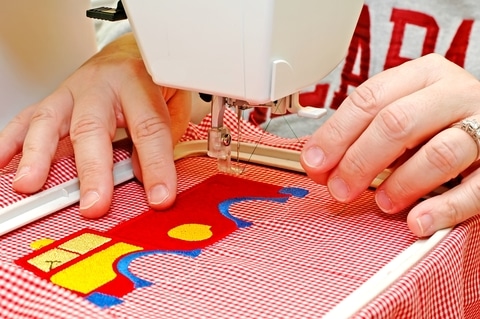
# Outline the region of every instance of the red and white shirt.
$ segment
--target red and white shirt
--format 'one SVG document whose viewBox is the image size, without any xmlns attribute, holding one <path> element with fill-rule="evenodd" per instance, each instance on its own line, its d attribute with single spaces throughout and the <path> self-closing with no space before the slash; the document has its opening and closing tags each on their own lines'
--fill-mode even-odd
<svg viewBox="0 0 480 319">
<path fill-rule="evenodd" d="M 346 58 L 326 77 L 317 85 L 307 89 L 303 93 L 301 98 L 302 104 L 336 109 L 350 92 L 370 77 L 384 70 L 433 52 L 440 54 L 464 68 L 480 79 L 480 2 L 476 0 L 445 0 L 429 1 L 407 0 L 366 0 L 351 42 Z"/>
</svg>

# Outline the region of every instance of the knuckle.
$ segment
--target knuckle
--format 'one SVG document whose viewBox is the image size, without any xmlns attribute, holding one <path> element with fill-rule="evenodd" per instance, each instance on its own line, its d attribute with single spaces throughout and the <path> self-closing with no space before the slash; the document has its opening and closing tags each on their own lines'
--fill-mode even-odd
<svg viewBox="0 0 480 319">
<path fill-rule="evenodd" d="M 35 110 L 36 111 L 32 114 L 31 121 L 32 123 L 37 122 L 53 122 L 57 119 L 57 115 L 55 111 L 51 108 L 47 107 L 42 107 Z M 16 119 L 20 121 L 21 121 L 21 118 Z"/>
<path fill-rule="evenodd" d="M 18 114 L 10 120 L 3 130 L 0 130 L 0 139 L 5 139 L 3 138 L 11 139 L 17 143 L 21 144 L 24 143 L 24 139 L 23 139 L 21 134 L 13 134 L 10 132 L 28 131 L 30 124 L 30 117 L 27 117 L 21 113 Z"/>
<path fill-rule="evenodd" d="M 412 194 L 414 194 L 416 190 L 416 186 L 409 181 L 396 176 L 395 177 L 391 177 L 387 180 L 389 184 L 389 189 L 394 190 L 389 192 L 391 196 L 392 201 L 399 203 L 406 201 L 408 201 L 412 198 Z"/>
<path fill-rule="evenodd" d="M 78 174 L 81 181 L 92 181 L 97 179 L 105 170 L 104 166 L 100 163 L 93 160 L 87 160 L 78 165 Z"/>
<path fill-rule="evenodd" d="M 364 178 L 368 175 L 369 169 L 368 163 L 364 157 L 356 152 L 352 152 L 347 154 L 342 161 L 342 169 L 348 174 L 357 178 Z"/>
<path fill-rule="evenodd" d="M 425 157 L 428 162 L 429 166 L 437 170 L 442 173 L 447 175 L 451 177 L 456 176 L 456 171 L 461 163 L 460 153 L 455 150 L 445 139 L 437 139 L 432 141 L 424 146 L 425 150 Z"/>
<path fill-rule="evenodd" d="M 383 90 L 384 92 L 383 84 L 372 80 L 361 85 L 347 97 L 350 101 L 360 112 L 370 114 L 370 115 L 375 113 L 376 108 L 380 103 Z"/>
<path fill-rule="evenodd" d="M 23 128 L 28 121 L 25 121 L 22 115 L 20 114 L 21 115 L 17 115 L 9 121 L 8 125 L 12 127 L 18 127 Z M 0 134 L 1 135 L 5 132 L 3 131 L 1 131 Z"/>
<path fill-rule="evenodd" d="M 442 218 L 445 219 L 446 223 L 449 225 L 455 225 L 463 221 L 464 217 L 463 218 L 464 215 L 458 206 L 458 202 L 455 200 L 451 198 L 450 198 L 446 200 Z"/>
<path fill-rule="evenodd" d="M 137 145 L 147 138 L 153 137 L 168 131 L 169 125 L 168 123 L 157 116 L 152 116 L 150 117 L 144 118 L 135 123 L 131 129 L 132 138 L 134 143 Z"/>
<path fill-rule="evenodd" d="M 435 66 L 436 66 L 444 62 L 445 60 L 445 58 L 441 55 L 440 54 L 433 52 L 435 53 L 430 53 L 424 56 L 424 59 L 429 61 L 429 63 L 431 63 Z"/>
<path fill-rule="evenodd" d="M 379 112 L 377 119 L 378 119 L 377 126 L 379 130 L 384 136 L 387 140 L 394 141 L 401 141 L 410 135 L 413 127 L 412 125 L 413 121 L 405 110 L 407 108 L 401 107 L 397 107 L 393 108 L 386 108 Z"/>
<path fill-rule="evenodd" d="M 162 170 L 170 166 L 170 164 L 173 164 L 173 157 L 169 156 L 167 156 L 167 154 L 158 152 L 160 153 L 153 154 L 155 156 L 151 156 L 147 159 L 145 161 L 142 166 L 145 170 L 149 172 L 153 171 Z"/>
<path fill-rule="evenodd" d="M 29 116 L 24 113 L 26 112 L 20 112 L 20 113 L 16 115 L 10 120 L 9 125 L 17 126 L 22 127 L 29 123 L 31 121 L 32 117 L 32 115 Z"/>
<path fill-rule="evenodd" d="M 474 204 L 474 211 L 476 212 L 480 211 L 480 184 L 478 183 L 471 183 L 471 187 L 470 185 L 471 190 L 470 192 L 472 197 L 472 201 Z"/>
<path fill-rule="evenodd" d="M 455 196 L 448 196 L 445 201 L 442 205 L 444 208 L 442 211 L 442 216 L 449 225 L 456 225 L 464 221 L 474 213 L 480 211 L 480 184 L 477 182 L 468 183 L 462 184 L 462 191 Z"/>
<path fill-rule="evenodd" d="M 455 65 L 454 63 L 450 63 L 445 57 L 437 53 L 430 53 L 420 58 L 421 59 L 425 61 L 423 61 L 424 63 L 420 66 L 419 67 L 419 71 L 431 76 L 432 75 L 437 76 L 441 74 L 444 70 L 444 69 L 450 65 Z M 447 62 L 447 64 L 444 63 Z"/>
<path fill-rule="evenodd" d="M 38 143 L 24 143 L 23 148 L 23 153 L 26 154 L 45 154 L 45 150 L 43 149 L 43 145 L 42 145 Z"/>
<path fill-rule="evenodd" d="M 104 128 L 101 121 L 97 117 L 93 116 L 86 116 L 72 123 L 70 130 L 70 135 L 72 143 L 75 145 L 78 141 L 87 136 L 91 136 L 95 134 Z"/>
<path fill-rule="evenodd" d="M 346 142 L 345 141 L 345 134 L 342 132 L 348 132 L 347 128 L 342 128 L 341 125 L 342 122 L 338 122 L 334 123 L 331 121 L 326 121 L 323 125 L 322 132 L 325 136 L 325 140 L 330 141 L 328 142 L 332 145 L 341 145 Z"/>
</svg>

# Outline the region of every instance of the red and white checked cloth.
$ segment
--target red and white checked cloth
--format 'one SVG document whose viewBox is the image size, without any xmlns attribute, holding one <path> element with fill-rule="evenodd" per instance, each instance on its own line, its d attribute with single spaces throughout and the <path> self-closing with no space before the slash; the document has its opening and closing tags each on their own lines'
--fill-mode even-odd
<svg viewBox="0 0 480 319">
<path fill-rule="evenodd" d="M 345 206 L 333 201 L 324 187 L 316 185 L 304 175 L 255 165 L 248 165 L 243 178 L 284 186 L 303 187 L 311 192 L 303 199 L 292 198 L 285 204 L 246 202 L 234 207 L 234 216 L 254 222 L 253 226 L 238 230 L 222 240 L 208 247 L 196 258 L 174 255 L 153 255 L 141 258 L 130 265 L 132 273 L 156 284 L 148 287 L 137 289 L 125 296 L 123 304 L 106 309 L 100 309 L 74 294 L 38 278 L 14 265 L 12 261 L 30 252 L 29 243 L 41 238 L 59 239 L 84 228 L 106 231 L 120 222 L 133 218 L 147 209 L 143 188 L 135 180 L 116 187 L 110 214 L 96 221 L 80 218 L 77 204 L 0 238 L 0 318 L 275 318 L 320 318 L 416 240 L 406 227 L 405 212 L 394 216 L 382 214 L 375 206 L 372 193 L 367 191 L 355 202 Z M 356 314 L 356 318 L 480 318 L 480 218 L 473 218 L 454 229 L 432 252 L 382 294 Z M 204 157 L 177 160 L 178 188 L 181 192 L 217 173 L 215 160 Z M 71 147 L 67 139 L 60 146 L 46 189 L 76 176 Z M 266 134 L 245 123 L 242 138 L 255 143 L 261 135 L 263 144 L 299 150 L 305 140 L 286 140 Z M 16 160 L 0 174 L 1 208 L 25 197 L 12 191 L 10 185 L 16 165 Z M 209 122 L 208 118 L 199 125 L 191 125 L 182 141 L 206 138 Z M 120 142 L 115 148 L 114 161 L 129 157 L 129 144 Z M 235 134 L 236 121 L 234 115 L 228 112 L 226 122 Z"/>
</svg>

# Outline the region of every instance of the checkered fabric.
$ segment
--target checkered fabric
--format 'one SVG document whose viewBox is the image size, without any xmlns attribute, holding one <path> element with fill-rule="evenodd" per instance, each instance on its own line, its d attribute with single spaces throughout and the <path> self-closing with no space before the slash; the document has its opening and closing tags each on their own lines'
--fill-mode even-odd
<svg viewBox="0 0 480 319">
<path fill-rule="evenodd" d="M 228 109 L 225 111 L 224 124 L 230 129 L 233 141 L 239 139 L 244 142 L 251 142 L 251 143 L 291 150 L 300 151 L 307 139 L 307 137 L 300 137 L 293 139 L 282 138 L 264 131 L 249 122 L 241 120 L 241 126 L 240 136 L 238 133 L 238 126 L 237 115 Z M 202 122 L 197 125 L 189 125 L 186 133 L 179 142 L 183 142 L 193 140 L 206 140 L 208 137 L 208 132 L 211 126 L 211 118 L 209 114 Z"/>
<path fill-rule="evenodd" d="M 302 174 L 248 164 L 242 178 L 283 186 L 301 187 L 310 190 L 306 198 L 292 198 L 286 203 L 248 201 L 232 207 L 232 215 L 254 223 L 249 227 L 240 229 L 205 249 L 195 258 L 178 255 L 151 255 L 135 260 L 129 269 L 139 277 L 155 283 L 151 286 L 137 289 L 125 296 L 122 304 L 106 309 L 97 308 L 83 299 L 13 265 L 13 260 L 30 253 L 29 243 L 41 238 L 60 239 L 84 228 L 106 231 L 121 222 L 133 218 L 148 208 L 141 185 L 133 181 L 117 186 L 109 215 L 96 221 L 80 218 L 76 204 L 55 214 L 0 237 L 0 318 L 284 318 L 320 318 L 371 277 L 416 240 L 405 224 L 406 212 L 391 216 L 381 213 L 375 206 L 372 192 L 367 191 L 356 201 L 345 206 L 332 200 L 325 188 L 315 184 Z M 426 257 L 386 291 L 356 314 L 355 318 L 477 318 L 480 314 L 480 263 L 479 250 L 480 218 L 473 218 L 456 228 Z M 182 192 L 217 173 L 215 160 L 205 157 L 179 159 L 176 163 L 178 175 L 178 191 Z M 68 140 L 63 142 L 65 152 L 59 151 L 52 169 L 49 187 L 61 183 L 68 176 L 75 176 L 75 169 Z M 255 143 L 261 135 L 263 143 L 299 150 L 305 140 L 284 140 L 264 133 L 247 124 L 241 136 Z M 9 191 L 14 163 L 1 174 L 2 205 L 7 205 L 24 197 Z M 191 125 L 182 141 L 205 137 L 209 118 L 199 125 Z M 129 144 L 121 143 L 115 147 L 115 161 L 128 157 Z M 235 114 L 227 113 L 227 123 L 236 123 Z"/>
<path fill-rule="evenodd" d="M 94 306 L 87 301 L 79 298 L 72 293 L 49 283 L 31 274 L 6 263 L 0 263 L 0 317 L 5 319 L 10 318 L 56 318 L 60 319 L 73 318 L 83 319 L 87 318 L 110 319 L 114 319 L 116 316 L 109 314 Z"/>
</svg>

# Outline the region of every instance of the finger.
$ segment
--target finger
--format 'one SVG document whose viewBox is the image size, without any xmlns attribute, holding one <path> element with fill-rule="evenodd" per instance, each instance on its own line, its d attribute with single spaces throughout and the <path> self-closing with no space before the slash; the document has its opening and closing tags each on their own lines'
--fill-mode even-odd
<svg viewBox="0 0 480 319">
<path fill-rule="evenodd" d="M 80 212 L 84 217 L 91 218 L 97 218 L 102 216 L 108 212 L 113 195 L 113 158 L 112 141 L 116 128 L 115 113 L 112 104 L 116 101 L 114 97 L 108 94 L 108 88 L 96 87 L 96 89 L 86 92 L 75 101 L 75 107 L 72 116 L 72 121 L 70 131 L 70 136 L 75 153 L 75 157 L 78 175 L 80 182 L 80 189 L 81 197 L 79 207 Z"/>
<path fill-rule="evenodd" d="M 480 168 L 480 161 L 477 161 L 474 163 L 464 171 L 463 171 L 461 175 L 461 179 L 464 181 L 467 181 L 472 178 L 478 175 L 480 175 L 480 170 L 477 168 Z"/>
<path fill-rule="evenodd" d="M 331 172 L 327 183 L 332 194 L 338 201 L 347 202 L 353 200 L 367 188 L 375 177 L 405 153 L 423 143 L 437 132 L 442 130 L 456 120 L 461 111 L 461 107 L 451 107 L 458 103 L 459 98 L 457 94 L 451 94 L 445 89 L 446 85 L 452 89 L 452 84 L 445 81 L 438 81 L 421 90 L 396 100 L 382 109 L 367 128 L 349 148 L 337 166 Z M 452 90 L 456 92 L 464 92 L 461 88 Z M 467 114 L 468 107 L 462 111 Z M 468 134 L 463 134 L 465 138 L 469 138 Z M 476 85 L 480 87 L 475 79 Z"/>
<path fill-rule="evenodd" d="M 21 152 L 23 145 L 23 143 L 29 127 L 31 118 L 36 108 L 36 105 L 32 105 L 21 112 L 7 124 L 5 128 L 0 132 L 0 145 L 2 145 L 2 152 L 0 152 L 0 167 L 5 167 L 12 159 L 15 155 Z"/>
<path fill-rule="evenodd" d="M 24 137 L 22 155 L 13 184 L 14 189 L 23 193 L 32 193 L 38 191 L 44 184 L 48 176 L 52 160 L 56 152 L 58 141 L 68 134 L 69 121 L 73 102 L 72 96 L 68 90 L 61 88 L 39 103 L 31 116 L 29 128 Z"/>
<path fill-rule="evenodd" d="M 420 198 L 439 186 L 457 176 L 474 162 L 478 151 L 476 143 L 466 132 L 456 128 L 450 128 L 438 134 L 427 143 L 412 157 L 401 165 L 391 174 L 387 180 L 383 182 L 377 190 L 375 198 L 378 205 L 384 212 L 391 213 L 396 213 L 410 205 Z"/>
<path fill-rule="evenodd" d="M 464 182 L 442 194 L 428 199 L 420 203 L 411 210 L 407 218 L 407 222 L 409 227 L 414 234 L 420 237 L 426 237 L 431 235 L 438 230 L 454 226 L 474 216 L 480 212 L 480 194 L 477 189 L 480 189 L 480 177 L 478 175 Z"/>
<path fill-rule="evenodd" d="M 445 60 L 437 55 L 430 55 L 405 63 L 398 67 L 390 69 L 376 75 L 357 88 L 342 104 L 332 117 L 321 126 L 312 136 L 306 144 L 302 152 L 301 162 L 308 175 L 314 180 L 325 185 L 329 171 L 337 165 L 349 148 L 359 137 L 381 110 L 400 98 L 407 96 L 428 86 L 440 79 L 445 67 L 439 68 L 439 64 Z M 451 68 L 459 68 L 452 64 Z"/>
<path fill-rule="evenodd" d="M 140 174 L 139 179 L 143 181 L 144 186 L 150 206 L 154 208 L 161 209 L 168 207 L 173 204 L 176 196 L 176 172 L 173 159 L 173 148 L 169 114 L 162 92 L 149 78 L 142 80 L 130 85 L 122 90 L 121 98 L 129 129 L 130 135 L 135 146 L 135 155 L 138 159 L 140 170 Z"/>
<path fill-rule="evenodd" d="M 163 89 L 165 100 L 167 103 L 168 111 L 170 118 L 171 127 L 170 128 L 172 139 L 174 145 L 179 141 L 184 134 L 188 127 L 192 115 L 193 101 L 192 94 L 197 95 L 199 94 L 188 91 L 176 89 L 164 88 Z"/>
</svg>

